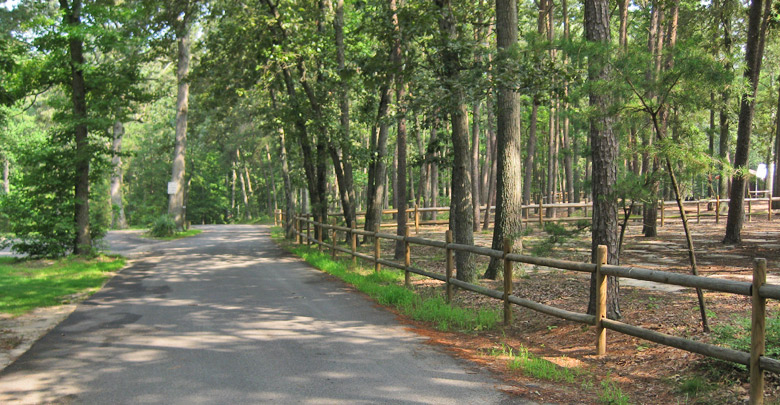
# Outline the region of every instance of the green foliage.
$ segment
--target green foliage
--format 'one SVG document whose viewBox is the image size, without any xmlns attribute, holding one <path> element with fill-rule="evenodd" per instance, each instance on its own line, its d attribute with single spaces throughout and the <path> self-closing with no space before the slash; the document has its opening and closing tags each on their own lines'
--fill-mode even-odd
<svg viewBox="0 0 780 405">
<path fill-rule="evenodd" d="M 154 237 L 170 237 L 177 233 L 177 226 L 175 222 L 171 216 L 165 214 L 160 216 L 150 225 L 150 229 L 149 234 Z"/>
<path fill-rule="evenodd" d="M 738 317 L 733 322 L 716 324 L 712 326 L 712 333 L 716 344 L 722 345 L 737 350 L 749 352 L 751 343 L 751 317 L 748 313 L 747 315 Z M 766 342 L 780 342 L 780 317 L 774 317 L 768 316 L 766 320 Z M 766 344 L 765 356 L 780 359 L 780 345 L 774 344 Z M 747 366 L 734 364 L 734 366 L 740 369 L 747 370 Z"/>
<path fill-rule="evenodd" d="M 578 369 L 567 368 L 559 366 L 551 362 L 533 355 L 522 344 L 516 351 L 510 347 L 502 345 L 503 350 L 502 354 L 509 357 L 508 366 L 509 370 L 519 370 L 525 374 L 532 377 L 543 380 L 558 382 L 574 383 L 578 377 L 582 374 Z"/>
<path fill-rule="evenodd" d="M 564 225 L 553 222 L 546 222 L 544 225 L 544 230 L 549 236 L 531 249 L 531 253 L 536 256 L 545 256 L 549 254 L 556 245 L 564 243 L 566 240 L 579 234 L 590 225 L 587 221 L 580 222 L 578 221 L 575 229 L 567 229 Z"/>
<path fill-rule="evenodd" d="M 600 402 L 606 405 L 626 405 L 630 404 L 630 399 L 620 388 L 614 381 L 608 377 L 601 381 L 601 390 L 599 397 Z"/>
<path fill-rule="evenodd" d="M 74 294 L 90 294 L 95 292 L 113 272 L 123 268 L 126 261 L 122 258 L 99 256 L 92 259 L 72 258 L 57 260 L 53 262 L 41 261 L 22 261 L 10 258 L 0 258 L 0 289 L 3 293 L 0 297 L 0 313 L 14 315 L 19 315 L 39 307 L 53 306 L 70 302 Z"/>
</svg>

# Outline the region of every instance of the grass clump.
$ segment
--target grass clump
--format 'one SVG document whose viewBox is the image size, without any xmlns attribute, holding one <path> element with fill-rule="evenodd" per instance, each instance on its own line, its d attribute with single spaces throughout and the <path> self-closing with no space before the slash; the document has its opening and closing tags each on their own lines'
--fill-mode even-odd
<svg viewBox="0 0 780 405">
<path fill-rule="evenodd" d="M 502 344 L 502 354 L 509 357 L 508 366 L 509 370 L 516 370 L 520 371 L 524 374 L 535 378 L 550 381 L 559 382 L 574 383 L 581 374 L 580 370 L 562 367 L 547 360 L 535 356 L 529 352 L 527 348 L 521 346 L 516 351 L 510 347 Z"/>
<path fill-rule="evenodd" d="M 712 326 L 712 334 L 716 344 L 722 345 L 739 351 L 749 352 L 751 344 L 751 314 L 737 317 L 734 323 L 728 324 L 723 323 Z M 772 317 L 768 316 L 766 319 L 766 342 L 780 342 L 780 317 Z M 771 344 L 766 344 L 765 356 L 780 360 L 780 345 Z M 747 370 L 747 367 L 743 365 L 736 365 L 739 369 Z"/>
<path fill-rule="evenodd" d="M 620 388 L 614 381 L 609 378 L 605 378 L 601 383 L 601 390 L 599 397 L 600 402 L 606 405 L 626 405 L 630 404 L 630 399 Z"/>
<path fill-rule="evenodd" d="M 162 237 L 154 237 L 154 239 L 161 240 L 174 240 L 194 236 L 203 232 L 199 229 L 190 229 L 188 230 L 174 233 L 173 235 Z"/>
<path fill-rule="evenodd" d="M 149 232 L 150 235 L 157 238 L 168 237 L 175 235 L 178 229 L 177 225 L 174 220 L 170 215 L 165 214 L 160 216 L 152 222 Z"/>
<path fill-rule="evenodd" d="M 395 307 L 402 313 L 414 319 L 433 323 L 437 329 L 446 331 L 451 330 L 467 331 L 486 330 L 491 329 L 497 325 L 500 319 L 500 313 L 495 310 L 473 310 L 450 306 L 445 300 L 440 297 L 428 298 L 424 299 L 414 292 L 402 286 L 403 274 L 399 271 L 388 270 L 377 273 L 367 269 L 359 268 L 350 270 L 349 262 L 331 260 L 329 255 L 304 246 L 289 248 L 292 253 L 301 257 L 310 264 L 345 281 L 383 305 Z M 275 227 L 272 231 L 272 237 L 278 241 L 282 236 L 282 230 Z"/>
<path fill-rule="evenodd" d="M 97 291 L 109 277 L 111 272 L 121 269 L 125 264 L 124 258 L 103 256 L 99 256 L 89 259 L 72 257 L 51 261 L 28 261 L 11 258 L 0 258 L 0 313 L 9 314 L 14 316 L 23 314 L 36 308 L 60 305 L 70 302 L 74 295 L 91 294 Z"/>
</svg>

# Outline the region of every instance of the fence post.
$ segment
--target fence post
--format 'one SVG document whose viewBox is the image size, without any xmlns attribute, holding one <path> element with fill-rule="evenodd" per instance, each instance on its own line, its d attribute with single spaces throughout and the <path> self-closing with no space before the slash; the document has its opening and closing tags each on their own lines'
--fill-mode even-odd
<svg viewBox="0 0 780 405">
<path fill-rule="evenodd" d="M 331 255 L 332 259 L 335 259 L 336 255 L 336 248 L 337 234 L 336 236 L 337 231 L 335 228 L 337 222 L 335 217 L 334 219 L 333 217 L 332 223 L 333 229 L 332 227 L 331 238 Z"/>
<path fill-rule="evenodd" d="M 606 276 L 602 273 L 601 268 L 607 261 L 607 247 L 604 245 L 598 245 L 597 250 L 596 263 L 596 321 L 597 341 L 596 345 L 597 351 L 597 355 L 604 355 L 606 351 L 606 330 L 603 325 L 602 321 L 606 316 L 607 286 Z"/>
<path fill-rule="evenodd" d="M 296 239 L 296 244 L 301 244 L 301 235 L 300 233 L 302 232 L 301 225 L 301 219 L 298 215 L 297 217 L 296 215 L 294 223 Z"/>
<path fill-rule="evenodd" d="M 768 221 L 770 221 L 771 223 L 772 217 L 772 198 L 771 193 L 768 198 Z"/>
<path fill-rule="evenodd" d="M 720 200 L 719 196 L 716 196 L 716 224 L 719 223 L 720 213 Z"/>
<path fill-rule="evenodd" d="M 540 196 L 539 207 L 539 214 L 538 216 L 540 227 L 543 228 L 543 197 Z"/>
<path fill-rule="evenodd" d="M 507 259 L 507 255 L 512 251 L 512 240 L 508 238 L 504 238 L 503 243 L 504 259 L 503 279 L 504 277 L 504 292 L 503 296 L 504 306 L 503 310 L 504 320 L 504 325 L 507 326 L 511 325 L 512 319 L 512 310 L 509 298 L 513 291 L 513 282 L 512 278 L 513 274 L 513 262 Z"/>
<path fill-rule="evenodd" d="M 700 223 L 700 201 L 697 200 L 697 224 Z"/>
<path fill-rule="evenodd" d="M 411 288 L 410 273 L 408 269 L 411 264 L 411 257 L 410 244 L 408 240 L 410 233 L 410 227 L 407 226 L 405 229 L 405 236 L 404 240 L 405 248 L 405 266 L 406 268 L 404 274 L 404 284 L 406 288 Z"/>
<path fill-rule="evenodd" d="M 322 219 L 323 218 L 319 217 L 315 221 L 315 228 L 317 232 L 317 237 L 318 251 L 322 253 L 323 239 L 323 234 Z"/>
<path fill-rule="evenodd" d="M 749 198 L 747 201 L 748 205 L 748 222 L 752 222 L 752 202 Z"/>
<path fill-rule="evenodd" d="M 661 218 L 660 227 L 664 227 L 665 221 L 665 204 L 663 199 L 661 199 L 660 209 L 661 211 Z"/>
<path fill-rule="evenodd" d="M 306 214 L 305 219 L 306 217 L 306 235 L 307 245 L 311 246 L 311 239 L 310 235 L 311 231 L 311 224 L 309 220 L 310 218 L 309 219 L 310 214 Z"/>
<path fill-rule="evenodd" d="M 352 221 L 350 234 L 351 240 L 352 267 L 356 267 L 357 265 L 357 258 L 356 254 L 357 244 L 357 236 L 355 232 L 356 228 L 356 221 Z"/>
<path fill-rule="evenodd" d="M 374 240 L 375 246 L 374 252 L 375 272 L 381 272 L 381 267 L 379 262 L 380 256 L 380 239 L 378 235 L 380 228 L 380 224 L 375 224 L 375 231 Z"/>
<path fill-rule="evenodd" d="M 414 217 L 415 231 L 415 235 L 419 235 L 419 210 L 418 205 L 419 204 L 415 203 L 414 208 Z"/>
<path fill-rule="evenodd" d="M 452 299 L 453 293 L 453 285 L 449 282 L 453 274 L 453 266 L 454 262 L 453 257 L 453 252 L 449 246 L 453 241 L 453 237 L 452 230 L 447 230 L 445 234 L 445 240 L 447 244 L 446 251 L 446 292 L 447 302 L 450 303 Z"/>
<path fill-rule="evenodd" d="M 761 297 L 759 293 L 759 288 L 766 283 L 766 259 L 760 258 L 756 258 L 754 264 L 752 288 L 752 311 L 751 334 L 750 365 L 749 369 L 750 373 L 750 404 L 759 405 L 764 403 L 763 397 L 764 391 L 764 372 L 760 366 L 760 357 L 765 354 L 765 330 L 766 308 L 766 299 Z"/>
</svg>

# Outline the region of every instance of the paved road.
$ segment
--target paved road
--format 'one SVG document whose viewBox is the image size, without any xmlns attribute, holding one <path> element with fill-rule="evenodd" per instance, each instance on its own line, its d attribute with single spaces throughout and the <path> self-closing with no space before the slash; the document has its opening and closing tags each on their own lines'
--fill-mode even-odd
<svg viewBox="0 0 780 405">
<path fill-rule="evenodd" d="M 167 404 L 238 403 L 518 403 L 498 390 L 502 384 L 468 363 L 453 358 L 424 343 L 424 339 L 404 329 L 389 312 L 277 248 L 269 239 L 267 227 L 247 226 L 205 226 L 202 235 L 170 242 L 153 242 L 137 238 L 133 232 L 112 232 L 108 241 L 113 250 L 134 258 L 129 267 L 116 276 L 102 291 L 80 305 L 70 317 L 35 344 L 31 350 L 0 374 L 0 403 L 163 403 Z"/>
</svg>

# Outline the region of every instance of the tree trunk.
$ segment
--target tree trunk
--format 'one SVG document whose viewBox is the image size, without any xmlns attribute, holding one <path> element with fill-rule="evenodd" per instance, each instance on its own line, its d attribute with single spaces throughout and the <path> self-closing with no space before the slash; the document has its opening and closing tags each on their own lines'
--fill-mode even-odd
<svg viewBox="0 0 780 405">
<path fill-rule="evenodd" d="M 397 118 L 396 149 L 397 161 L 396 180 L 394 194 L 396 201 L 395 207 L 398 211 L 396 219 L 398 236 L 405 236 L 407 220 L 407 195 L 406 191 L 407 175 L 407 128 L 405 116 L 406 112 L 406 86 L 403 75 L 403 65 L 401 25 L 399 21 L 396 0 L 388 0 L 390 9 L 392 13 L 393 37 L 393 46 L 391 60 L 393 64 L 396 99 Z M 399 260 L 404 259 L 406 252 L 406 244 L 401 240 L 396 240 L 394 259 Z"/>
<path fill-rule="evenodd" d="M 472 179 L 471 186 L 472 199 L 473 217 L 474 219 L 473 224 L 474 232 L 479 230 L 480 203 L 479 158 L 479 125 L 480 105 L 480 101 L 474 101 L 472 108 L 472 134 L 471 157 L 471 175 Z"/>
<path fill-rule="evenodd" d="M 607 246 L 607 261 L 610 265 L 619 263 L 618 238 L 617 201 L 614 194 L 617 177 L 618 144 L 616 134 L 612 131 L 613 117 L 607 114 L 610 104 L 610 97 L 593 89 L 589 96 L 589 105 L 598 115 L 590 117 L 590 137 L 592 148 L 593 173 L 592 260 L 596 258 L 598 244 Z M 608 0 L 585 0 L 585 32 L 588 41 L 608 44 L 610 40 Z M 607 62 L 608 54 L 590 55 L 588 62 L 588 79 L 592 82 L 605 82 L 610 80 L 610 70 Z M 620 318 L 619 295 L 619 286 L 617 278 L 609 276 L 607 283 L 607 316 L 613 319 Z M 591 278 L 590 298 L 587 313 L 595 314 L 596 280 L 594 273 Z"/>
<path fill-rule="evenodd" d="M 123 206 L 122 186 L 123 180 L 123 174 L 121 154 L 122 148 L 122 141 L 124 134 L 124 127 L 121 121 L 117 120 L 113 126 L 112 163 L 113 169 L 110 182 L 110 195 L 112 206 L 112 223 L 111 227 L 115 229 L 124 229 L 128 227 Z"/>
<path fill-rule="evenodd" d="M 484 217 L 483 230 L 487 230 L 490 222 L 490 207 L 494 205 L 496 196 L 497 156 L 497 136 L 493 128 L 494 117 L 492 108 L 489 108 L 487 114 L 488 144 L 490 153 L 486 159 L 490 164 L 488 172 L 486 185 L 487 191 L 485 198 L 487 208 Z"/>
<path fill-rule="evenodd" d="M 241 189 L 241 197 L 244 209 L 244 211 L 242 215 L 244 220 L 251 220 L 251 215 L 249 211 L 249 200 L 247 192 L 246 180 L 244 174 L 242 169 L 241 171 L 241 162 L 237 159 L 239 159 L 239 154 L 237 149 L 236 152 L 236 165 L 239 166 L 238 175 L 239 180 Z M 270 195 L 270 189 L 269 191 L 269 197 Z"/>
<path fill-rule="evenodd" d="M 389 85 L 383 85 L 380 91 L 380 99 L 377 116 L 370 147 L 372 147 L 369 152 L 373 155 L 370 163 L 368 177 L 369 185 L 366 202 L 367 202 L 365 225 L 365 230 L 372 232 L 381 219 L 381 213 L 383 206 L 383 199 L 386 187 L 386 174 L 387 170 L 385 160 L 387 153 L 387 142 L 389 131 L 389 126 L 385 117 L 387 116 L 390 96 L 389 91 Z"/>
<path fill-rule="evenodd" d="M 333 23 L 337 54 L 337 60 L 339 76 L 339 90 L 338 94 L 340 114 L 340 157 L 341 165 L 334 164 L 336 170 L 345 218 L 347 226 L 356 220 L 356 197 L 354 187 L 353 170 L 351 158 L 349 89 L 348 73 L 346 70 L 344 36 L 343 30 L 344 20 L 343 0 L 336 0 L 335 17 Z M 340 177 L 338 171 L 342 172 Z"/>
<path fill-rule="evenodd" d="M 504 238 L 515 238 L 521 228 L 521 209 L 523 197 L 520 181 L 523 173 L 522 168 L 521 134 L 519 94 L 509 86 L 502 85 L 497 88 L 497 99 L 498 105 L 496 150 L 497 154 L 496 191 L 496 207 L 495 222 L 491 248 L 502 250 Z M 497 48 L 504 58 L 511 49 L 517 46 L 518 36 L 518 9 L 516 0 L 496 0 L 496 20 Z M 495 279 L 503 262 L 499 259 L 492 258 L 483 277 Z M 525 183 L 526 189 L 531 183 Z"/>
<path fill-rule="evenodd" d="M 532 106 L 529 127 L 529 133 L 526 148 L 526 156 L 523 165 L 524 169 L 523 194 L 522 203 L 526 205 L 531 204 L 531 194 L 534 175 L 534 159 L 536 152 L 537 131 L 538 111 L 539 103 L 534 99 Z"/>
<path fill-rule="evenodd" d="M 778 102 L 776 108 L 776 130 L 774 146 L 774 173 L 772 193 L 772 197 L 780 197 L 780 86 L 778 86 Z M 780 201 L 773 201 L 772 205 L 773 209 L 780 209 Z"/>
<path fill-rule="evenodd" d="M 178 88 L 176 105 L 177 110 L 176 117 L 175 139 L 171 177 L 171 182 L 176 184 L 175 192 L 169 196 L 169 203 L 168 212 L 175 222 L 178 229 L 183 231 L 186 221 L 186 214 L 184 206 L 184 194 L 185 162 L 187 131 L 189 85 L 188 76 L 190 60 L 190 25 L 189 16 L 185 14 L 183 21 L 178 22 L 176 32 L 178 50 L 177 57 L 177 72 L 176 76 Z"/>
<path fill-rule="evenodd" d="M 86 95 L 86 86 L 83 69 L 83 39 L 72 33 L 68 40 L 70 61 L 71 87 L 71 101 L 73 105 L 73 118 L 76 123 L 73 130 L 75 143 L 75 171 L 74 182 L 75 190 L 74 219 L 76 231 L 76 237 L 74 241 L 74 253 L 78 255 L 88 254 L 92 248 L 89 219 L 89 178 L 91 154 L 89 150 L 88 139 Z M 67 0 L 60 0 L 60 7 L 63 13 L 66 24 L 72 30 L 78 30 L 81 23 L 80 17 L 82 5 L 80 0 L 75 0 L 69 5 Z"/>
<path fill-rule="evenodd" d="M 439 10 L 439 23 L 441 38 L 444 45 L 441 52 L 441 57 L 443 64 L 443 84 L 449 95 L 449 113 L 452 125 L 453 160 L 451 182 L 451 203 L 452 209 L 450 215 L 454 222 L 454 235 L 456 243 L 469 245 L 473 244 L 473 209 L 471 197 L 471 161 L 469 155 L 469 134 L 464 90 L 460 85 L 461 58 L 457 49 L 453 48 L 452 44 L 457 43 L 458 38 L 455 19 L 451 7 L 450 0 L 436 0 Z M 470 282 L 475 280 L 477 276 L 473 256 L 468 252 L 457 251 L 455 257 L 457 272 L 457 276 L 459 280 Z"/>
<path fill-rule="evenodd" d="M 723 242 L 729 244 L 741 243 L 741 231 L 744 221 L 744 199 L 748 166 L 748 159 L 753 117 L 754 116 L 758 83 L 763 55 L 766 30 L 768 21 L 771 14 L 771 0 L 752 0 L 749 13 L 747 41 L 746 46 L 744 78 L 750 83 L 750 88 L 745 90 L 741 98 L 734 166 L 736 172 L 732 182 L 725 236 Z"/>
</svg>

